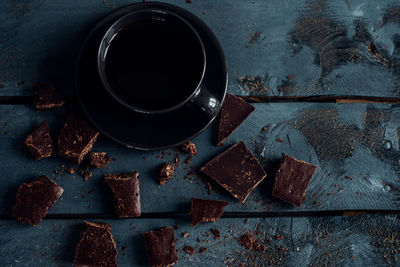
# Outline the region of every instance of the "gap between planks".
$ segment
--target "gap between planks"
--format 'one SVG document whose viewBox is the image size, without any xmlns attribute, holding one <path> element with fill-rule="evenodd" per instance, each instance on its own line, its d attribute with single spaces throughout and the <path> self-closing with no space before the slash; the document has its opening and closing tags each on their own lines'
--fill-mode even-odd
<svg viewBox="0 0 400 267">
<path fill-rule="evenodd" d="M 374 215 L 400 215 L 400 210 L 333 210 L 329 211 L 311 211 L 267 212 L 225 212 L 220 218 L 263 218 L 286 217 L 322 217 L 345 216 Z M 110 213 L 90 213 L 86 214 L 48 214 L 44 219 L 52 220 L 53 219 L 111 219 L 116 218 Z M 169 218 L 169 219 L 190 217 L 188 212 L 155 212 L 153 213 L 142 213 L 141 217 L 127 218 L 125 219 L 158 219 Z M 0 220 L 14 220 L 13 216 L 9 214 L 0 214 Z"/>
<path fill-rule="evenodd" d="M 236 95 L 251 103 L 277 103 L 281 102 L 285 103 L 292 102 L 304 102 L 327 103 L 372 103 L 393 104 L 400 103 L 400 98 L 394 97 L 385 97 L 363 96 L 259 96 L 249 95 L 251 96 Z M 32 96 L 0 96 L 0 104 L 17 105 L 31 104 L 33 100 Z M 77 103 L 77 100 L 75 96 L 66 96 L 67 103 Z"/>
</svg>

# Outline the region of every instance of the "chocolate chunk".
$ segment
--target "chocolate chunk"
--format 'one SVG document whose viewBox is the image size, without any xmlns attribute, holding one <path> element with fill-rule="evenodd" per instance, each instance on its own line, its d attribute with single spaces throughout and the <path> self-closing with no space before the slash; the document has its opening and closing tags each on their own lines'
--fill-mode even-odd
<svg viewBox="0 0 400 267">
<path fill-rule="evenodd" d="M 111 161 L 111 157 L 107 156 L 106 152 L 90 152 L 89 155 L 89 162 L 90 166 L 93 166 L 97 168 L 103 168 L 108 165 Z"/>
<path fill-rule="evenodd" d="M 195 251 L 193 247 L 189 246 L 185 246 L 183 249 L 184 251 L 191 255 L 193 255 Z"/>
<path fill-rule="evenodd" d="M 182 146 L 182 150 L 187 153 L 190 153 L 191 155 L 195 155 L 197 154 L 197 150 L 195 144 L 192 142 L 190 141 L 186 143 Z"/>
<path fill-rule="evenodd" d="M 94 266 L 104 266 L 117 267 L 117 257 L 118 253 L 116 244 L 113 237 L 111 225 L 104 223 L 84 222 L 84 228 L 81 234 L 81 238 L 76 247 L 75 256 L 73 264 L 75 267 Z"/>
<path fill-rule="evenodd" d="M 34 159 L 39 160 L 43 158 L 50 157 L 54 152 L 53 143 L 52 139 L 50 135 L 50 129 L 47 121 L 43 121 L 31 134 L 29 134 L 25 141 L 25 145 L 26 145 L 28 150 Z"/>
<path fill-rule="evenodd" d="M 63 193 L 63 189 L 56 183 L 46 176 L 42 176 L 30 182 L 23 183 L 19 185 L 18 190 L 16 197 L 16 203 L 13 208 L 12 214 L 18 221 L 22 223 L 34 225 L 34 226 L 39 224 L 41 220 L 45 217 L 48 211 L 61 195 Z"/>
<path fill-rule="evenodd" d="M 158 181 L 160 185 L 164 185 L 167 181 L 171 180 L 174 174 L 174 167 L 172 164 L 166 163 L 162 168 L 160 171 L 159 178 L 158 176 Z"/>
<path fill-rule="evenodd" d="M 255 108 L 250 104 L 241 98 L 227 93 L 222 107 L 218 133 L 218 141 L 217 145 L 220 146 L 226 139 L 229 135 L 233 133 L 240 124 L 253 112 Z"/>
<path fill-rule="evenodd" d="M 209 162 L 203 167 L 200 170 L 222 186 L 233 196 L 244 203 L 251 192 L 267 175 L 256 158 L 252 154 L 242 141 L 230 147 L 230 148 Z"/>
<path fill-rule="evenodd" d="M 275 178 L 275 182 L 272 194 L 274 196 L 293 205 L 300 207 L 304 199 L 308 186 L 317 167 L 306 162 L 297 159 L 288 155 L 284 155 L 283 159 L 277 172 Z"/>
<path fill-rule="evenodd" d="M 49 83 L 46 83 L 41 82 L 37 83 L 34 83 L 32 87 L 33 91 L 34 103 L 35 108 L 38 110 L 50 109 L 62 107 L 65 102 L 64 98 L 59 91 L 54 88 L 54 86 Z"/>
<path fill-rule="evenodd" d="M 148 257 L 148 261 L 149 265 L 154 266 L 171 266 L 178 262 L 178 259 L 176 251 L 175 244 L 174 232 L 172 227 L 165 227 L 158 230 L 146 232 L 144 236 L 145 241 L 145 245 Z"/>
<path fill-rule="evenodd" d="M 69 116 L 67 121 L 58 138 L 58 149 L 59 155 L 76 163 L 80 164 L 85 156 L 91 149 L 99 134 L 99 132 L 95 130 L 87 123 L 81 120 L 74 116 Z"/>
<path fill-rule="evenodd" d="M 191 198 L 191 207 L 190 211 L 191 221 L 190 227 L 196 226 L 200 223 L 205 222 L 216 222 L 224 212 L 224 207 L 228 205 L 228 202 L 222 201 L 210 200 Z"/>
<path fill-rule="evenodd" d="M 105 175 L 105 181 L 111 189 L 113 193 L 114 207 L 114 212 L 116 216 L 120 218 L 133 217 L 137 217 L 141 215 L 140 188 L 139 184 L 140 184 L 139 176 L 139 172 L 131 172 L 133 173 L 117 174 L 113 174 Z"/>
<path fill-rule="evenodd" d="M 210 230 L 214 236 L 214 239 L 219 239 L 221 235 L 220 236 L 220 231 L 216 229 L 210 229 Z"/>
</svg>

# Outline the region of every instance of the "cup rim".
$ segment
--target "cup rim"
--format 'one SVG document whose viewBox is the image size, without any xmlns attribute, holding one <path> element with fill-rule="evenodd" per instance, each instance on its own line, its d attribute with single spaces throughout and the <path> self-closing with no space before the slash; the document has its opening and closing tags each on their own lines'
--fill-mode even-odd
<svg viewBox="0 0 400 267">
<path fill-rule="evenodd" d="M 150 7 L 148 8 L 137 10 L 129 13 L 121 17 L 114 22 L 107 30 L 101 38 L 97 53 L 97 71 L 103 86 L 110 95 L 119 103 L 130 109 L 140 113 L 149 114 L 160 114 L 172 111 L 177 109 L 183 106 L 199 92 L 204 79 L 205 74 L 206 70 L 206 54 L 205 47 L 202 40 L 200 36 L 196 30 L 189 22 L 179 15 L 174 12 L 161 8 Z M 111 86 L 105 73 L 105 66 L 104 62 L 102 58 L 102 49 L 105 45 L 106 38 L 115 27 L 120 23 L 127 18 L 139 13 L 143 13 L 146 12 L 161 12 L 165 14 L 171 15 L 176 18 L 181 22 L 186 25 L 194 35 L 200 45 L 202 53 L 203 65 L 202 72 L 199 80 L 197 84 L 192 93 L 183 100 L 173 106 L 167 108 L 154 110 L 150 109 L 144 109 L 133 106 L 126 102 L 113 91 Z"/>
</svg>

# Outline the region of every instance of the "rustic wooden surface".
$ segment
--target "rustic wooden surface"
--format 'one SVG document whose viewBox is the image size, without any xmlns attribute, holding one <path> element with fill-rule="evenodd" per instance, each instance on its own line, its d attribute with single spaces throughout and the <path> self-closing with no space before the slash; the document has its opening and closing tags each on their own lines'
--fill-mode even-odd
<svg viewBox="0 0 400 267">
<path fill-rule="evenodd" d="M 68 113 L 78 110 L 73 93 L 73 73 L 77 54 L 85 36 L 96 21 L 113 10 L 136 1 L 116 0 L 56 1 L 43 0 L 5 0 L 0 2 L 0 148 L 0 244 L 1 266 L 70 266 L 79 236 L 81 222 L 85 220 L 104 221 L 112 224 L 119 251 L 118 263 L 122 266 L 146 266 L 146 261 L 141 234 L 148 230 L 179 223 L 179 229 L 175 230 L 180 266 L 268 266 L 399 266 L 400 230 L 400 116 L 399 77 L 398 73 L 400 6 L 397 1 L 333 0 L 270 1 L 194 0 L 190 5 L 184 0 L 164 1 L 186 8 L 204 20 L 220 40 L 227 58 L 229 71 L 229 92 L 246 97 L 257 108 L 222 147 L 215 147 L 216 129 L 215 124 L 194 140 L 199 151 L 190 164 L 185 164 L 186 155 L 177 149 L 149 152 L 130 150 L 101 137 L 94 147 L 94 151 L 106 151 L 115 159 L 108 168 L 95 170 L 90 181 L 85 182 L 81 176 L 66 174 L 66 167 L 77 167 L 57 157 L 35 161 L 28 156 L 22 144 L 28 133 L 44 119 L 48 120 L 54 138 L 58 135 Z M 207 161 L 240 139 L 244 141 L 266 169 L 268 177 L 250 196 L 246 204 L 241 204 L 196 171 Z M 19 225 L 10 215 L 18 185 L 42 174 L 48 175 L 64 188 L 64 193 L 38 227 Z M 312 180 L 302 208 L 294 208 L 271 196 L 274 173 L 283 152 L 317 165 L 318 169 Z M 103 173 L 121 172 L 138 170 L 141 175 L 142 218 L 118 220 L 112 217 L 111 194 L 103 181 Z M 189 228 L 187 211 L 192 197 L 230 201 L 220 222 Z M 30 86 L 33 81 L 52 81 L 68 98 L 66 107 L 54 111 L 38 112 L 33 109 Z M 155 179 L 159 167 L 165 162 L 174 162 L 177 155 L 180 161 L 176 176 L 164 186 L 158 186 Z M 245 232 L 250 232 L 267 246 L 262 252 L 246 250 L 236 240 Z M 193 257 L 181 250 L 186 244 L 197 248 Z M 216 240 L 208 233 L 212 227 L 221 231 L 221 238 Z M 197 253 L 200 246 L 209 248 L 204 254 Z M 181 236 L 187 230 L 192 237 L 186 239 Z"/>
<path fill-rule="evenodd" d="M 266 1 L 262 0 L 244 1 L 219 0 L 218 2 L 207 0 L 195 1 L 188 5 L 185 0 L 164 1 L 186 8 L 204 20 L 216 34 L 220 41 L 227 57 L 229 73 L 229 91 L 235 94 L 281 96 L 344 95 L 398 97 L 400 88 L 399 63 L 399 33 L 400 12 L 396 5 L 398 1 L 332 0 Z M 0 95 L 13 95 L 30 94 L 29 82 L 41 80 L 51 80 L 67 94 L 71 94 L 73 86 L 73 74 L 76 57 L 83 40 L 94 23 L 109 12 L 135 1 L 117 0 L 58 1 L 42 0 L 3 0 L 0 4 L 0 81 L 4 86 L 0 91 Z M 367 49 L 371 42 L 377 49 Z"/>
<path fill-rule="evenodd" d="M 143 233 L 151 229 L 157 229 L 164 226 L 179 226 L 174 231 L 178 251 L 179 263 L 175 266 L 240 266 L 240 262 L 248 266 L 367 266 L 398 266 L 398 260 L 400 241 L 400 220 L 398 216 L 380 216 L 365 215 L 345 217 L 283 218 L 251 219 L 246 223 L 244 219 L 234 219 L 222 218 L 217 223 L 200 225 L 196 228 L 189 227 L 188 219 L 146 219 L 100 220 L 111 224 L 119 255 L 118 260 L 119 266 L 148 266 L 144 248 Z M 36 228 L 21 225 L 13 221 L 2 221 L 0 229 L 0 252 L 3 266 L 71 266 L 81 229 L 82 220 L 45 220 Z M 239 244 L 238 240 L 244 233 L 250 233 L 264 248 L 259 251 L 248 250 Z M 188 245 L 195 248 L 195 254 L 189 255 L 182 248 Z M 218 239 L 214 239 L 211 229 L 218 229 L 222 236 Z M 187 238 L 182 237 L 186 230 L 191 235 Z M 208 250 L 199 254 L 200 247 L 204 247 Z"/>
</svg>

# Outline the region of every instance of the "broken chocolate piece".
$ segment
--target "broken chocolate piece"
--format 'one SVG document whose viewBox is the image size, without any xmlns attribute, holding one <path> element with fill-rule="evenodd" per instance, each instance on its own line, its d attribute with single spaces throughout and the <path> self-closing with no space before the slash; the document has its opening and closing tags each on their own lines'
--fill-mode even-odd
<svg viewBox="0 0 400 267">
<path fill-rule="evenodd" d="M 85 156 L 91 149 L 99 134 L 99 132 L 95 130 L 86 122 L 81 120 L 74 116 L 69 116 L 67 121 L 58 138 L 58 151 L 59 155 L 76 163 L 80 164 Z"/>
<path fill-rule="evenodd" d="M 93 166 L 97 168 L 103 168 L 108 165 L 111 161 L 111 157 L 110 157 L 105 153 L 107 152 L 90 152 L 89 155 L 89 162 L 90 166 Z"/>
<path fill-rule="evenodd" d="M 184 248 L 183 246 L 183 250 L 188 253 L 188 254 L 193 255 L 195 251 L 193 247 L 189 246 L 185 246 Z"/>
<path fill-rule="evenodd" d="M 186 143 L 182 146 L 182 150 L 187 153 L 190 153 L 191 155 L 195 155 L 197 154 L 197 150 L 195 144 L 192 142 L 190 141 Z"/>
<path fill-rule="evenodd" d="M 164 185 L 167 181 L 171 180 L 174 174 L 174 167 L 172 164 L 166 163 L 162 168 L 159 175 L 158 181 L 160 185 Z"/>
<path fill-rule="evenodd" d="M 253 112 L 255 108 L 250 104 L 241 98 L 227 93 L 222 107 L 218 133 L 218 141 L 217 145 L 220 146 L 226 139 L 229 135 L 233 133 L 240 124 Z"/>
<path fill-rule="evenodd" d="M 178 259 L 176 251 L 175 244 L 174 232 L 172 227 L 164 227 L 158 230 L 146 232 L 144 235 L 146 251 L 147 251 L 149 265 L 154 266 L 171 266 L 178 262 Z"/>
<path fill-rule="evenodd" d="M 23 183 L 19 185 L 18 190 L 16 197 L 16 203 L 13 208 L 12 214 L 18 221 L 22 223 L 34 225 L 34 226 L 39 224 L 41 220 L 45 217 L 48 211 L 63 193 L 63 189 L 57 184 L 48 177 L 43 175 L 36 179 L 30 182 Z"/>
<path fill-rule="evenodd" d="M 306 162 L 297 159 L 288 155 L 284 155 L 283 159 L 277 172 L 275 178 L 275 182 L 273 190 L 272 195 L 282 200 L 298 207 L 300 207 L 304 199 L 308 186 L 317 167 Z"/>
<path fill-rule="evenodd" d="M 200 223 L 205 222 L 214 222 L 218 221 L 221 215 L 223 214 L 225 206 L 227 206 L 229 202 L 222 201 L 210 200 L 191 198 L 191 207 L 190 211 L 191 221 L 190 227 L 196 226 Z"/>
<path fill-rule="evenodd" d="M 26 145 L 28 150 L 34 159 L 39 160 L 43 158 L 50 157 L 54 152 L 53 143 L 52 139 L 50 135 L 50 129 L 47 121 L 43 121 L 31 134 L 29 134 L 25 141 L 25 145 Z"/>
<path fill-rule="evenodd" d="M 104 223 L 84 222 L 84 228 L 81 234 L 81 238 L 76 247 L 75 256 L 73 264 L 75 267 L 94 266 L 102 266 L 117 267 L 117 257 L 118 253 L 116 244 L 113 237 L 111 225 Z"/>
<path fill-rule="evenodd" d="M 242 141 L 230 147 L 230 148 L 206 164 L 206 165 L 199 170 L 207 175 L 223 187 L 233 196 L 244 203 L 251 192 L 267 175 L 256 158 L 254 156 Z"/>
<path fill-rule="evenodd" d="M 140 184 L 139 176 L 139 172 L 131 172 L 133 173 L 117 174 L 111 174 L 105 175 L 105 181 L 111 189 L 113 193 L 114 207 L 114 213 L 118 218 L 137 217 L 141 215 L 140 188 L 139 184 Z"/>
<path fill-rule="evenodd" d="M 64 98 L 59 91 L 54 88 L 54 86 L 49 83 L 37 82 L 39 83 L 34 83 L 32 87 L 33 91 L 34 103 L 35 108 L 38 110 L 50 109 L 62 107 L 65 102 Z"/>
</svg>

